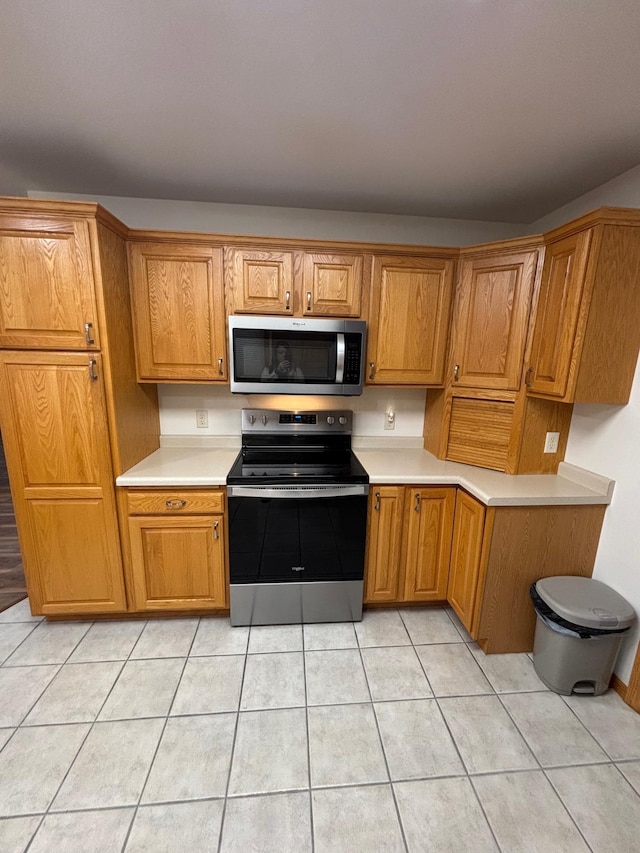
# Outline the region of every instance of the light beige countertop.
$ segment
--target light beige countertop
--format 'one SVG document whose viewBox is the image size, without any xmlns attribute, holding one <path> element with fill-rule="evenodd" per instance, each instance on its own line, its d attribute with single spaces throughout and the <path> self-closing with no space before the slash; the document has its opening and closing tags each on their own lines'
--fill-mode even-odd
<svg viewBox="0 0 640 853">
<path fill-rule="evenodd" d="M 558 475 L 509 475 L 473 466 L 440 460 L 410 441 L 388 441 L 383 448 L 375 439 L 354 439 L 354 451 L 369 474 L 371 484 L 444 485 L 459 485 L 488 506 L 600 504 L 610 504 L 615 481 L 566 463 L 560 463 Z M 130 487 L 201 487 L 225 485 L 227 475 L 240 449 L 240 437 L 205 437 L 163 436 L 160 448 L 116 479 L 116 485 Z"/>
</svg>

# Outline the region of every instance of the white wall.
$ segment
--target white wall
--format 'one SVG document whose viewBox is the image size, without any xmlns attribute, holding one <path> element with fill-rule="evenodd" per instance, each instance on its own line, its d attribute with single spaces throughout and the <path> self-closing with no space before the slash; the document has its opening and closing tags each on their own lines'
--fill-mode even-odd
<svg viewBox="0 0 640 853">
<path fill-rule="evenodd" d="M 158 388 L 160 405 L 160 426 L 162 435 L 228 435 L 239 436 L 241 431 L 240 410 L 247 407 L 265 408 L 310 409 L 346 408 L 354 411 L 353 437 L 415 438 L 418 446 L 422 446 L 422 436 L 425 402 L 425 391 L 420 389 L 382 388 L 366 388 L 361 397 L 329 397 L 254 395 L 248 396 L 231 394 L 228 387 L 159 384 Z M 206 409 L 209 414 L 209 426 L 205 429 L 195 427 L 195 409 Z M 385 412 L 391 407 L 396 414 L 394 431 L 384 431 Z"/>
<path fill-rule="evenodd" d="M 190 231 L 207 233 L 373 242 L 390 242 L 424 245 L 457 246 L 508 238 L 521 235 L 525 227 L 519 224 L 353 212 L 163 200 L 28 191 L 30 198 L 97 201 L 131 228 Z"/>
<path fill-rule="evenodd" d="M 635 374 L 630 403 L 622 407 L 586 404 L 575 405 L 565 458 L 569 462 L 616 479 L 613 501 L 606 512 L 593 576 L 608 584 L 629 600 L 640 617 L 640 361 Z M 547 230 L 588 212 L 601 205 L 640 207 L 640 165 L 531 225 L 532 233 Z M 616 669 L 618 676 L 627 684 L 640 634 L 640 627 L 637 623 L 632 634 L 625 642 Z"/>
</svg>

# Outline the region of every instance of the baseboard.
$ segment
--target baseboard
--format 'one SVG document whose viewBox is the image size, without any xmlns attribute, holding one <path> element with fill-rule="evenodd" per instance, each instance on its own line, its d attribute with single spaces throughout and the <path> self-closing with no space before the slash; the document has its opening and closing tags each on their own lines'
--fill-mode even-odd
<svg viewBox="0 0 640 853">
<path fill-rule="evenodd" d="M 614 691 L 620 695 L 622 699 L 626 702 L 626 698 L 628 686 L 614 673 L 611 678 L 610 682 L 610 686 Z"/>
</svg>

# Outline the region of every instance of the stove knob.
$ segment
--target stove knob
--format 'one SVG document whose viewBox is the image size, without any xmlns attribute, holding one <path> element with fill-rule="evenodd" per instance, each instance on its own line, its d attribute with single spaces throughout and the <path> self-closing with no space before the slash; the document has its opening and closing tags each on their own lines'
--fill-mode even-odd
<svg viewBox="0 0 640 853">
<path fill-rule="evenodd" d="M 253 425 L 254 424 L 256 419 L 255 415 L 251 414 L 249 415 L 248 416 L 248 420 L 251 425 Z"/>
<path fill-rule="evenodd" d="M 267 424 L 269 419 L 267 415 L 265 414 L 264 413 L 261 417 L 261 421 L 263 425 L 266 425 Z"/>
<path fill-rule="evenodd" d="M 335 422 L 335 418 L 332 416 L 328 416 L 326 420 L 329 425 L 333 425 Z"/>
<path fill-rule="evenodd" d="M 339 418 L 339 422 L 341 425 L 345 425 L 347 422 L 347 418 L 343 416 L 340 416 Z"/>
</svg>

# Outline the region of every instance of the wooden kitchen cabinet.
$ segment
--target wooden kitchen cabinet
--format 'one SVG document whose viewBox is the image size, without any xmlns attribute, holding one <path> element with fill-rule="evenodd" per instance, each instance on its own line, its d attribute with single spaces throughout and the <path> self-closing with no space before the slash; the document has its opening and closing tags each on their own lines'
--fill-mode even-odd
<svg viewBox="0 0 640 853">
<path fill-rule="evenodd" d="M 373 260 L 368 355 L 367 384 L 394 385 L 439 385 L 443 383 L 453 285 L 454 259 L 378 255 Z"/>
<path fill-rule="evenodd" d="M 192 381 L 227 382 L 226 328 L 222 272 L 223 268 L 222 249 L 203 245 L 176 245 L 171 243 L 143 242 L 129 245 L 132 306 L 134 321 L 138 376 L 140 381 Z"/>
<path fill-rule="evenodd" d="M 568 402 L 623 404 L 628 402 L 640 344 L 640 218 L 632 212 L 605 208 L 548 235 L 527 382 L 530 395 Z"/>
<path fill-rule="evenodd" d="M 228 586 L 226 562 L 226 526 L 224 510 L 225 503 L 223 490 L 164 490 L 139 492 L 130 489 L 127 493 L 129 512 L 128 520 L 130 564 L 128 574 L 130 581 L 134 610 L 141 611 L 218 610 L 228 607 Z"/>
<path fill-rule="evenodd" d="M 479 609 L 477 605 L 481 598 L 481 560 L 486 509 L 484 505 L 462 490 L 458 488 L 455 504 L 455 514 L 447 592 L 447 599 L 469 633 L 474 636 L 479 616 Z"/>
<path fill-rule="evenodd" d="M 365 603 L 388 602 L 442 601 L 446 598 L 449 557 L 455 498 L 455 488 L 387 486 L 373 486 L 370 495 L 368 545 L 366 568 Z"/>
<path fill-rule="evenodd" d="M 39 216 L 35 210 L 30 216 L 8 210 L 0 212 L 0 347 L 77 350 L 98 349 L 100 342 L 88 222 L 55 216 L 49 217 Z"/>
<path fill-rule="evenodd" d="M 225 285 L 228 314 L 251 313 L 270 315 L 329 317 L 358 317 L 362 315 L 363 254 L 336 254 L 332 252 L 278 251 L 270 249 L 227 247 L 225 251 Z"/>
<path fill-rule="evenodd" d="M 102 359 L 100 353 L 84 354 L 4 351 L 0 353 L 0 419 L 30 599 L 34 611 L 45 615 L 125 611 L 126 603 L 113 482 Z"/>
</svg>

